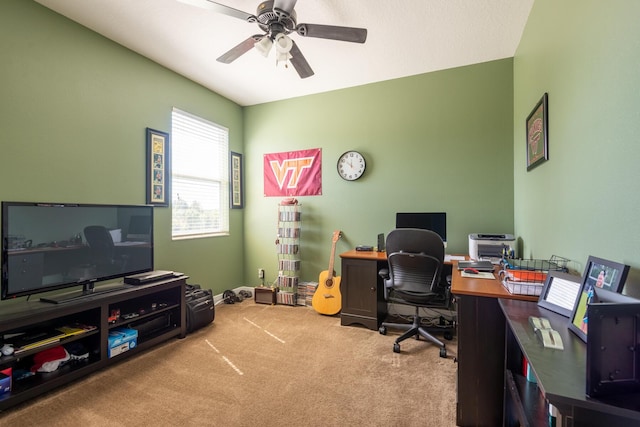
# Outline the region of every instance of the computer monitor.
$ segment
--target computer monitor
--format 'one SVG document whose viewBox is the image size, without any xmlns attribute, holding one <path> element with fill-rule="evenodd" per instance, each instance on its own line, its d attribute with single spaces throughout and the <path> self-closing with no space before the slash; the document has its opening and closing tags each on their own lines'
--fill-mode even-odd
<svg viewBox="0 0 640 427">
<path fill-rule="evenodd" d="M 151 228 L 152 224 L 143 216 L 134 215 L 130 218 L 128 231 L 126 236 L 127 240 L 134 241 L 149 241 L 151 236 Z"/>
<path fill-rule="evenodd" d="M 431 230 L 439 234 L 446 246 L 447 239 L 446 228 L 446 212 L 400 212 L 396 214 L 396 228 L 415 228 Z"/>
</svg>

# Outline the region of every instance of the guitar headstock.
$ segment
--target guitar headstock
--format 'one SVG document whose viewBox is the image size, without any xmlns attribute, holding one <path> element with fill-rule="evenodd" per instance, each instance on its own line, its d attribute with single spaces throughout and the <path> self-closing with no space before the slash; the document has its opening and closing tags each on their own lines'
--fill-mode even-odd
<svg viewBox="0 0 640 427">
<path fill-rule="evenodd" d="M 342 234 L 340 230 L 335 230 L 333 233 L 332 242 L 335 243 L 342 237 Z"/>
</svg>

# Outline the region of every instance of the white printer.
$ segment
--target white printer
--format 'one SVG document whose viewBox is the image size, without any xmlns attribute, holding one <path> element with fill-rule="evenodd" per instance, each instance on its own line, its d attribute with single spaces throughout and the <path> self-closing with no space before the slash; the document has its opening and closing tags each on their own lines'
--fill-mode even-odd
<svg viewBox="0 0 640 427">
<path fill-rule="evenodd" d="M 515 256 L 515 237 L 510 234 L 483 234 L 475 233 L 473 234 L 469 234 L 469 257 L 474 260 L 489 260 L 493 263 L 498 264 L 503 255 L 503 251 L 506 251 L 511 257 Z"/>
</svg>

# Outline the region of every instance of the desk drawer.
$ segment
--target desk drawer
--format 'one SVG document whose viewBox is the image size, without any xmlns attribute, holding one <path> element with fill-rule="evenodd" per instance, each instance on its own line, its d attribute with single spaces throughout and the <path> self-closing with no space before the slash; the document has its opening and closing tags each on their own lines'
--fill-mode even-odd
<svg viewBox="0 0 640 427">
<path fill-rule="evenodd" d="M 341 292 L 342 300 L 341 325 L 360 324 L 375 331 L 386 315 L 386 302 L 383 295 L 383 283 L 377 271 L 386 266 L 386 262 L 379 262 L 375 260 L 347 259 L 343 257 L 342 262 Z"/>
</svg>

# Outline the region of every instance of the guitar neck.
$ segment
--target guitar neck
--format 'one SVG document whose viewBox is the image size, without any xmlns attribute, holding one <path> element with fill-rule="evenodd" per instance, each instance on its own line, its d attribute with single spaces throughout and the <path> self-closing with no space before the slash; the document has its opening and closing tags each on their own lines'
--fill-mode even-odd
<svg viewBox="0 0 640 427">
<path fill-rule="evenodd" d="M 334 270 L 334 263 L 336 244 L 338 240 L 341 236 L 341 232 L 338 230 L 339 231 L 335 231 L 333 236 L 331 253 L 329 262 L 328 273 L 328 279 L 332 279 L 333 278 Z"/>
<path fill-rule="evenodd" d="M 334 266 L 335 246 L 335 242 L 334 244 L 331 253 L 331 255 L 328 270 L 328 276 L 330 280 L 333 276 L 334 272 Z"/>
</svg>

